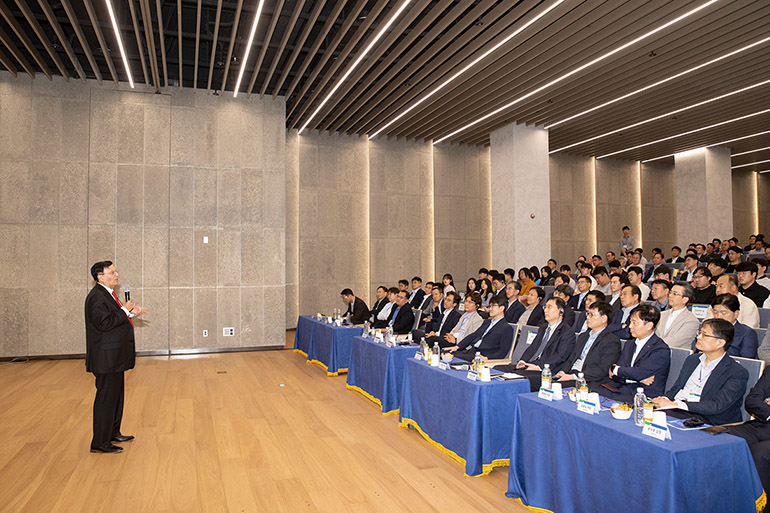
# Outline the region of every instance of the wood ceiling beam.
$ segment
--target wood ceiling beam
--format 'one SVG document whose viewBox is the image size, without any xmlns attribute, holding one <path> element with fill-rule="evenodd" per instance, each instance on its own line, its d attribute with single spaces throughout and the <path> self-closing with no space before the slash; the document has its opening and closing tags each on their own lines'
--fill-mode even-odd
<svg viewBox="0 0 770 513">
<path fill-rule="evenodd" d="M 0 50 L 0 61 L 7 70 L 15 77 L 17 77 L 17 69 L 10 58 L 6 54 Z"/>
<path fill-rule="evenodd" d="M 281 58 L 289 38 L 294 29 L 300 13 L 305 3 L 305 0 L 298 0 L 290 20 L 285 30 L 278 49 L 274 56 L 270 66 L 265 80 L 260 91 L 260 97 L 263 97 L 271 80 L 275 70 Z"/>
<path fill-rule="evenodd" d="M 148 76 L 143 47 L 139 31 L 134 4 L 134 0 L 128 0 L 129 9 L 136 42 L 144 79 L 145 85 L 149 87 L 150 83 Z"/>
<path fill-rule="evenodd" d="M 156 93 L 160 92 L 160 78 L 158 69 L 157 54 L 154 41 L 154 31 L 151 16 L 151 9 L 148 0 L 139 0 L 141 9 L 142 21 L 150 66 L 153 79 L 153 86 Z"/>
<path fill-rule="evenodd" d="M 213 40 L 212 44 L 210 61 L 207 85 L 207 90 L 211 91 L 211 86 L 213 75 L 215 59 L 217 48 L 217 42 L 220 22 L 221 16 L 222 4 L 222 0 L 218 0 L 215 21 L 215 27 Z"/>
<path fill-rule="evenodd" d="M 15 45 L 9 35 L 0 28 L 0 41 L 8 50 L 11 54 L 22 67 L 29 74 L 31 78 L 35 78 L 35 70 Z"/>
<path fill-rule="evenodd" d="M 297 40 L 294 44 L 294 50 L 291 54 L 288 61 L 285 65 L 278 82 L 273 91 L 272 98 L 276 98 L 301 51 L 323 8 L 326 4 L 326 1 L 316 0 L 314 7 Z M 320 42 L 323 38 L 317 38 Z"/>
<path fill-rule="evenodd" d="M 182 33 L 182 0 L 177 0 L 177 12 L 178 34 L 178 61 L 179 68 L 178 73 L 178 85 L 181 90 L 183 86 L 183 61 L 182 40 L 183 42 Z"/>
<path fill-rule="evenodd" d="M 236 38 L 243 4 L 243 0 L 238 0 L 238 2 L 236 10 L 227 54 L 221 89 L 224 93 L 226 89 L 227 79 L 232 58 L 233 51 Z"/>
<path fill-rule="evenodd" d="M 116 85 L 118 84 L 118 77 L 112 59 L 110 50 L 107 45 L 98 19 L 93 6 L 91 0 L 82 0 L 85 6 L 93 29 L 95 33 L 112 78 Z"/>
<path fill-rule="evenodd" d="M 66 67 L 60 59 L 58 54 L 53 48 L 42 27 L 29 7 L 24 0 L 15 0 L 16 4 L 40 41 L 46 51 L 53 61 L 59 71 L 68 83 L 69 81 L 70 75 Z"/>
<path fill-rule="evenodd" d="M 72 27 L 85 54 L 99 85 L 102 85 L 102 75 L 96 63 L 87 40 L 80 26 L 80 24 L 70 3 L 69 0 L 61 0 L 61 3 L 66 13 Z"/>
<path fill-rule="evenodd" d="M 165 48 L 164 29 L 164 24 L 162 10 L 161 0 L 156 0 L 156 9 L 158 22 L 159 34 L 159 44 L 161 52 L 162 64 L 163 69 L 164 87 L 168 88 L 168 72 L 166 54 Z"/>
<path fill-rule="evenodd" d="M 47 1 L 48 0 L 37 0 L 45 16 L 53 29 L 56 36 L 69 58 L 77 72 L 81 80 L 85 83 L 86 79 L 86 75 L 69 42 L 61 26 Z"/>
<path fill-rule="evenodd" d="M 50 80 L 52 80 L 52 76 L 51 71 L 39 51 L 35 48 L 34 44 L 16 20 L 8 7 L 4 3 L 0 3 L 0 14 L 6 21 L 24 46 L 24 47 L 38 65 L 45 76 Z"/>
<path fill-rule="evenodd" d="M 194 70 L 193 77 L 193 88 L 196 89 L 197 87 L 198 71 L 199 62 L 200 40 L 201 11 L 202 0 L 198 0 L 197 6 L 196 21 L 195 44 Z"/>
<path fill-rule="evenodd" d="M 284 3 L 284 0 L 279 0 L 273 14 L 263 43 L 255 65 L 253 69 L 252 76 L 247 89 L 247 97 L 250 97 L 253 91 L 264 57 L 269 46 L 269 43 L 272 37 Z M 245 66 L 246 62 L 241 64 Z"/>
</svg>

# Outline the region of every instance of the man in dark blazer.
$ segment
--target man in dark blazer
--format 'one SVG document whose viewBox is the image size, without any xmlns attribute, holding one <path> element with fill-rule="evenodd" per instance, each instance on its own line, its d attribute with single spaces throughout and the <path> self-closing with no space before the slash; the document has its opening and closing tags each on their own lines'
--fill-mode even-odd
<svg viewBox="0 0 770 513">
<path fill-rule="evenodd" d="M 530 306 L 534 305 L 533 309 L 526 322 L 527 325 L 534 326 L 538 326 L 544 322 L 544 301 L 545 293 L 543 288 L 539 287 L 535 287 L 530 290 L 528 297 L 528 303 Z"/>
<path fill-rule="evenodd" d="M 753 419 L 738 425 L 728 427 L 727 431 L 731 434 L 745 439 L 748 444 L 764 489 L 770 491 L 770 367 L 767 367 L 761 377 L 746 397 L 744 404 L 746 411 L 753 416 Z"/>
<path fill-rule="evenodd" d="M 355 296 L 350 288 L 346 288 L 341 293 L 342 300 L 347 306 L 347 310 L 344 316 L 349 316 L 350 322 L 355 325 L 362 324 L 368 320 L 370 312 L 365 302 L 360 298 Z"/>
<path fill-rule="evenodd" d="M 574 311 L 585 311 L 585 298 L 587 294 L 591 289 L 592 282 L 589 277 L 581 275 L 577 279 L 577 291 L 573 297 L 569 301 L 568 306 Z"/>
<path fill-rule="evenodd" d="M 495 296 L 490 299 L 488 311 L 490 315 L 475 332 L 465 337 L 458 346 L 450 347 L 449 351 L 454 353 L 455 357 L 468 361 L 474 360 L 476 352 L 489 359 L 501 359 L 507 357 L 513 341 L 513 328 L 504 319 L 505 306 L 502 298 Z"/>
<path fill-rule="evenodd" d="M 126 442 L 135 438 L 130 435 L 122 435 L 121 429 L 124 395 L 124 372 L 133 368 L 135 363 L 135 347 L 132 317 L 146 313 L 146 309 L 129 301 L 121 304 L 115 292 L 119 282 L 119 275 L 112 262 L 102 261 L 94 264 L 90 271 L 96 283 L 87 296 L 85 302 L 86 352 L 86 371 L 95 374 L 96 393 L 93 409 L 93 437 L 91 443 L 91 452 L 114 453 L 122 451 L 122 447 L 116 446 L 111 442 Z"/>
<path fill-rule="evenodd" d="M 653 399 L 653 404 L 656 408 L 667 407 L 679 408 L 666 412 L 676 417 L 698 417 L 708 423 L 715 425 L 740 422 L 742 418 L 741 407 L 748 378 L 748 371 L 726 354 L 734 336 L 734 328 L 729 322 L 722 319 L 711 318 L 704 321 L 699 332 L 696 347 L 702 354 L 693 354 L 686 359 L 678 377 L 665 395 Z"/>
<path fill-rule="evenodd" d="M 519 294 L 521 290 L 521 284 L 517 281 L 512 281 L 506 284 L 505 290 L 507 305 L 505 316 L 506 323 L 517 323 L 519 319 L 526 309 L 526 308 L 519 300 Z"/>
<path fill-rule="evenodd" d="M 374 323 L 377 317 L 377 316 L 388 303 L 387 294 L 388 288 L 382 285 L 377 287 L 376 294 L 376 299 L 371 310 L 369 319 L 370 323 Z"/>
<path fill-rule="evenodd" d="M 610 384 L 609 371 L 610 367 L 618 360 L 621 352 L 620 340 L 607 328 L 612 312 L 612 306 L 606 302 L 595 302 L 587 312 L 588 331 L 579 335 L 573 351 L 554 376 L 555 380 L 562 383 L 564 387 L 574 386 L 578 373 L 582 372 L 590 387 L 596 387 L 606 383 Z"/>
<path fill-rule="evenodd" d="M 412 330 L 414 323 L 414 314 L 411 307 L 408 302 L 408 297 L 407 292 L 402 290 L 398 292 L 395 304 L 388 320 L 388 325 L 392 326 L 395 334 L 400 335 L 407 334 Z"/>
<path fill-rule="evenodd" d="M 546 301 L 544 308 L 545 322 L 539 327 L 537 335 L 521 356 L 520 361 L 494 367 L 505 372 L 514 372 L 528 377 L 530 381 L 531 391 L 539 390 L 542 369 L 547 363 L 551 370 L 558 369 L 571 354 L 575 346 L 576 336 L 572 326 L 564 322 L 564 314 L 567 308 L 562 298 L 553 297 Z M 527 344 L 520 336 L 518 344 Z"/>
<path fill-rule="evenodd" d="M 714 318 L 724 319 L 732 324 L 734 329 L 733 339 L 727 351 L 728 356 L 735 356 L 758 359 L 758 338 L 756 332 L 751 328 L 737 321 L 740 310 L 740 303 L 737 297 L 728 293 L 717 295 L 712 304 L 712 311 Z M 696 350 L 697 339 L 692 342 L 692 349 Z"/>
<path fill-rule="evenodd" d="M 666 343 L 654 333 L 660 318 L 660 312 L 652 305 L 640 305 L 632 313 L 630 319 L 630 333 L 633 338 L 626 343 L 616 364 L 610 368 L 610 376 L 614 382 L 611 386 L 615 390 L 604 387 L 598 390 L 603 395 L 626 402 L 632 401 L 638 387 L 643 387 L 646 397 L 657 397 L 664 393 L 670 366 L 670 349 Z"/>
<path fill-rule="evenodd" d="M 409 301 L 411 308 L 418 309 L 422 306 L 422 302 L 426 295 L 426 292 L 422 288 L 422 279 L 418 276 L 414 276 L 412 279 L 412 291 L 410 292 Z"/>
<path fill-rule="evenodd" d="M 459 293 L 450 290 L 443 299 L 444 309 L 444 313 L 441 318 L 437 331 L 433 331 L 426 334 L 420 330 L 414 330 L 414 339 L 418 340 L 425 335 L 426 341 L 431 348 L 436 343 L 447 345 L 444 337 L 453 330 L 462 315 L 457 308 L 459 301 Z"/>
</svg>

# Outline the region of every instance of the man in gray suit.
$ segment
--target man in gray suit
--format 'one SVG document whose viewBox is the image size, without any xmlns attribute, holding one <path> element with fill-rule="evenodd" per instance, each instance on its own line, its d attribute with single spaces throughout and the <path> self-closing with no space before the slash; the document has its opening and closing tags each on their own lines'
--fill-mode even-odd
<svg viewBox="0 0 770 513">
<path fill-rule="evenodd" d="M 687 309 L 687 305 L 694 296 L 694 288 L 687 282 L 677 282 L 672 288 L 669 295 L 669 303 L 670 309 L 662 312 L 655 334 L 662 339 L 671 347 L 690 349 L 693 341 L 697 334 L 700 325 L 698 319 Z"/>
</svg>

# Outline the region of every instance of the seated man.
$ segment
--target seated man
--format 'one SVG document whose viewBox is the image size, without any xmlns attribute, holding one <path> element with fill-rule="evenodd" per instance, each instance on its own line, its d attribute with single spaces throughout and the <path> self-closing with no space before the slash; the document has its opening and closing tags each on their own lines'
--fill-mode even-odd
<svg viewBox="0 0 770 513">
<path fill-rule="evenodd" d="M 408 286 L 409 288 L 409 283 L 406 279 L 402 279 L 398 281 L 398 289 L 401 290 L 405 291 L 409 294 Z"/>
<path fill-rule="evenodd" d="M 681 248 L 678 246 L 673 246 L 671 249 L 671 258 L 667 259 L 666 260 L 667 263 L 680 263 L 684 262 L 684 258 L 681 257 Z"/>
<path fill-rule="evenodd" d="M 591 290 L 586 296 L 585 303 L 584 301 L 586 310 L 591 307 L 594 303 L 598 302 L 602 302 L 606 300 L 606 296 L 602 292 L 598 290 Z M 581 326 L 576 327 L 575 331 L 579 334 L 584 332 L 588 330 L 587 317 L 586 315 L 586 320 L 584 320 Z"/>
<path fill-rule="evenodd" d="M 613 274 L 610 279 L 610 295 L 607 299 L 609 303 L 613 306 L 613 310 L 616 312 L 621 309 L 622 305 L 620 300 L 620 296 L 623 286 L 629 284 L 628 279 L 624 276 L 620 274 Z"/>
<path fill-rule="evenodd" d="M 728 321 L 734 327 L 734 334 L 732 342 L 727 352 L 728 355 L 757 359 L 758 339 L 756 332 L 752 329 L 738 322 L 738 318 L 740 309 L 740 303 L 737 297 L 731 294 L 721 294 L 717 296 L 712 304 L 713 317 Z M 693 342 L 693 350 L 695 345 Z"/>
<path fill-rule="evenodd" d="M 731 246 L 728 250 L 728 265 L 725 271 L 727 273 L 736 273 L 736 268 L 741 262 L 743 252 L 740 247 L 735 246 Z"/>
<path fill-rule="evenodd" d="M 544 307 L 545 323 L 539 327 L 538 333 L 532 342 L 522 355 L 519 362 L 495 366 L 495 369 L 527 376 L 529 378 L 531 391 L 537 391 L 540 387 L 541 372 L 544 364 L 549 364 L 552 371 L 559 368 L 570 355 L 574 348 L 576 337 L 571 325 L 566 324 L 563 320 L 567 304 L 560 298 L 549 298 Z M 520 336 L 519 343 L 526 343 Z"/>
<path fill-rule="evenodd" d="M 656 247 L 653 251 L 652 260 L 653 266 L 647 269 L 643 276 L 643 282 L 650 284 L 655 278 L 655 274 L 658 268 L 664 265 L 664 255 Z"/>
<path fill-rule="evenodd" d="M 582 372 L 590 387 L 599 387 L 603 384 L 612 383 L 609 374 L 610 368 L 619 358 L 621 351 L 620 339 L 607 329 L 612 308 L 607 302 L 598 302 L 593 304 L 587 313 L 589 331 L 579 335 L 573 351 L 554 376 L 554 381 L 563 383 L 563 387 L 574 386 L 578 373 Z"/>
<path fill-rule="evenodd" d="M 510 281 L 506 286 L 505 291 L 508 305 L 506 309 L 505 318 L 506 322 L 511 323 L 517 323 L 519 319 L 526 309 L 526 307 L 519 300 L 519 295 L 521 288 L 521 284 L 517 281 Z"/>
<path fill-rule="evenodd" d="M 408 292 L 404 290 L 400 290 L 397 295 L 395 305 L 388 320 L 388 325 L 392 327 L 395 334 L 400 335 L 408 334 L 412 330 L 414 322 L 414 313 L 408 303 Z"/>
<path fill-rule="evenodd" d="M 716 284 L 716 293 L 721 294 L 728 293 L 737 296 L 740 303 L 740 309 L 738 321 L 754 329 L 759 328 L 759 315 L 757 306 L 753 301 L 742 295 L 739 291 L 737 277 L 733 275 L 724 275 L 719 277 Z M 712 314 L 709 311 L 709 316 Z"/>
<path fill-rule="evenodd" d="M 598 266 L 593 269 L 592 274 L 593 278 L 595 279 L 597 284 L 594 290 L 597 290 L 601 292 L 606 296 L 611 293 L 610 278 L 609 274 L 604 266 Z"/>
<path fill-rule="evenodd" d="M 526 319 L 525 325 L 538 326 L 543 322 L 544 322 L 543 301 L 545 294 L 544 290 L 540 287 L 535 287 L 530 290 L 528 297 L 528 303 L 529 307 L 528 310 L 523 313 L 519 321 L 521 325 L 525 315 L 529 314 Z"/>
<path fill-rule="evenodd" d="M 388 302 L 380 311 L 377 315 L 373 325 L 373 327 L 379 329 L 384 328 L 388 325 L 388 321 L 396 304 L 397 295 L 399 291 L 395 286 L 388 289 Z"/>
<path fill-rule="evenodd" d="M 750 262 L 742 262 L 737 265 L 735 270 L 739 284 L 739 292 L 746 297 L 754 302 L 758 308 L 761 308 L 770 295 L 770 290 L 757 283 L 758 267 L 756 263 Z"/>
<path fill-rule="evenodd" d="M 425 283 L 423 289 L 425 294 L 418 309 L 422 311 L 422 317 L 424 318 L 429 315 L 433 308 L 433 301 L 432 290 L 435 285 L 434 282 L 429 281 Z"/>
<path fill-rule="evenodd" d="M 728 427 L 726 432 L 745 439 L 748 444 L 764 490 L 770 490 L 770 368 L 766 367 L 761 377 L 746 397 L 744 403 L 746 411 L 753 416 L 753 419 L 738 425 Z"/>
<path fill-rule="evenodd" d="M 632 311 L 630 321 L 630 333 L 632 337 L 624 346 L 623 350 L 616 364 L 611 367 L 609 376 L 614 382 L 609 389 L 599 391 L 604 395 L 626 402 L 632 402 L 637 388 L 643 386 L 646 397 L 656 397 L 662 395 L 665 391 L 665 386 L 670 366 L 670 358 L 671 352 L 669 346 L 654 333 L 660 318 L 660 314 L 654 306 L 646 305 L 640 305 Z"/>
<path fill-rule="evenodd" d="M 586 296 L 591 289 L 591 282 L 589 277 L 582 275 L 577 278 L 577 291 L 574 296 L 570 299 L 568 304 L 573 311 L 584 311 L 586 305 L 584 304 Z"/>
<path fill-rule="evenodd" d="M 665 265 L 660 265 L 654 272 L 654 280 L 664 280 L 670 283 L 672 282 L 672 269 Z"/>
<path fill-rule="evenodd" d="M 412 289 L 410 292 L 409 300 L 410 304 L 413 309 L 419 309 L 427 292 L 422 289 L 422 279 L 418 276 L 414 276 L 412 279 Z"/>
<path fill-rule="evenodd" d="M 740 422 L 742 418 L 741 406 L 748 379 L 748 371 L 726 354 L 733 339 L 734 330 L 730 323 L 722 319 L 708 319 L 703 322 L 697 338 L 696 348 L 703 353 L 697 353 L 689 356 L 685 361 L 678 377 L 664 396 L 657 397 L 652 400 L 655 408 L 678 408 L 667 412 L 676 417 L 697 417 L 710 424 L 715 425 Z"/>
<path fill-rule="evenodd" d="M 456 291 L 449 291 L 446 295 L 443 300 L 444 311 L 437 329 L 433 331 L 424 334 L 419 330 L 414 330 L 413 334 L 415 340 L 419 340 L 425 335 L 426 341 L 431 348 L 436 343 L 440 344 L 444 341 L 444 337 L 452 330 L 460 319 L 461 315 L 457 308 L 459 301 L 459 295 Z"/>
<path fill-rule="evenodd" d="M 475 356 L 476 352 L 480 352 L 486 359 L 499 359 L 507 357 L 509 351 L 513 342 L 513 329 L 504 319 L 505 308 L 503 299 L 498 296 L 494 296 L 490 300 L 488 312 L 490 316 L 477 330 L 463 339 L 458 345 L 448 348 L 449 351 L 454 353 L 455 357 L 471 362 Z"/>
<path fill-rule="evenodd" d="M 696 254 L 688 253 L 685 257 L 684 264 L 684 268 L 679 275 L 679 279 L 683 281 L 692 282 L 693 277 L 694 273 L 698 266 L 698 258 Z"/>
<path fill-rule="evenodd" d="M 763 257 L 759 257 L 753 258 L 750 261 L 756 265 L 758 270 L 756 279 L 756 283 L 765 288 L 770 290 L 770 278 L 766 274 L 768 266 L 768 261 Z"/>
<path fill-rule="evenodd" d="M 708 265 L 708 268 L 711 273 L 712 277 L 711 276 L 712 283 L 716 284 L 717 280 L 723 275 L 729 264 L 724 259 L 720 257 L 716 257 L 711 260 Z"/>
<path fill-rule="evenodd" d="M 355 325 L 362 324 L 368 320 L 370 312 L 364 301 L 354 295 L 351 289 L 345 288 L 341 293 L 342 300 L 347 306 L 347 310 L 344 316 L 349 318 L 350 323 Z"/>
<path fill-rule="evenodd" d="M 376 292 L 376 299 L 370 312 L 369 322 L 372 324 L 375 322 L 377 316 L 388 303 L 387 294 L 388 296 L 388 288 L 382 285 L 377 287 Z"/>
<path fill-rule="evenodd" d="M 641 267 L 633 266 L 628 269 L 628 277 L 630 284 L 636 286 L 640 289 L 641 295 L 641 301 L 645 302 L 649 296 L 650 292 L 650 288 L 645 284 L 642 281 L 643 272 Z"/>
<path fill-rule="evenodd" d="M 573 297 L 574 291 L 567 283 L 556 286 L 553 293 L 553 297 L 562 299 L 565 303 L 565 309 L 563 321 L 567 326 L 574 326 L 576 313 L 569 307 L 568 302 Z"/>
<path fill-rule="evenodd" d="M 661 312 L 669 309 L 669 290 L 671 286 L 670 282 L 666 280 L 659 280 L 657 279 L 651 282 L 651 297 L 654 301 L 653 305 Z"/>
<path fill-rule="evenodd" d="M 473 292 L 470 296 L 466 296 L 464 303 L 464 310 L 465 312 L 450 333 L 447 333 L 439 343 L 442 349 L 458 345 L 464 338 L 477 330 L 481 325 L 483 320 L 478 311 L 482 303 L 481 296 L 478 292 Z"/>
<path fill-rule="evenodd" d="M 638 287 L 633 285 L 628 284 L 623 287 L 621 291 L 620 301 L 622 306 L 620 310 L 615 311 L 611 322 L 608 329 L 621 339 L 627 340 L 631 338 L 630 329 L 630 314 L 636 307 L 640 305 L 641 299 L 641 293 Z"/>
<path fill-rule="evenodd" d="M 702 266 L 697 268 L 693 271 L 691 283 L 694 288 L 693 304 L 703 304 L 710 305 L 716 296 L 716 287 L 711 282 L 712 275 L 708 268 Z"/>
<path fill-rule="evenodd" d="M 440 323 L 444 313 L 443 300 L 443 292 L 439 286 L 434 286 L 431 293 L 433 301 L 433 307 L 430 316 L 426 316 L 424 328 L 426 332 L 435 331 Z"/>
<path fill-rule="evenodd" d="M 670 309 L 662 313 L 655 333 L 671 347 L 690 349 L 692 342 L 696 335 L 699 327 L 699 321 L 687 307 L 694 294 L 692 286 L 685 282 L 678 282 L 673 286 L 669 296 Z"/>
<path fill-rule="evenodd" d="M 504 275 L 505 274 L 499 273 L 493 277 L 492 284 L 495 290 L 495 295 L 499 296 L 503 299 L 507 301 L 506 292 L 506 283 Z"/>
</svg>

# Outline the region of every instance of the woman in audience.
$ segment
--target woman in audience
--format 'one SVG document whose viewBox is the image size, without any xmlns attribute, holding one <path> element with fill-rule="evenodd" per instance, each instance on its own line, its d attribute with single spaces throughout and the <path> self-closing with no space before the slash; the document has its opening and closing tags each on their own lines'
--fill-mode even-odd
<svg viewBox="0 0 770 513">
<path fill-rule="evenodd" d="M 480 291 L 481 299 L 482 305 L 481 303 L 482 308 L 488 308 L 490 299 L 495 295 L 492 289 L 492 284 L 488 278 L 484 278 L 480 283 Z"/>
<path fill-rule="evenodd" d="M 539 270 L 537 266 L 533 266 L 529 268 L 532 275 L 532 278 L 536 285 L 542 285 L 541 281 L 541 278 Z"/>
<path fill-rule="evenodd" d="M 448 273 L 444 274 L 442 279 L 444 286 L 443 292 L 445 297 L 448 292 L 452 291 L 456 291 L 454 284 L 452 275 Z"/>
<path fill-rule="evenodd" d="M 526 301 L 528 293 L 532 288 L 536 286 L 534 282 L 533 277 L 531 272 L 528 268 L 524 267 L 519 270 L 519 283 L 521 284 L 520 299 L 527 305 Z"/>
<path fill-rule="evenodd" d="M 554 276 L 550 267 L 544 265 L 541 269 L 541 275 L 540 286 L 553 286 Z"/>
<path fill-rule="evenodd" d="M 474 292 L 478 292 L 479 286 L 478 282 L 475 278 L 471 277 L 472 278 L 469 278 L 466 284 L 466 288 L 465 293 L 466 297 L 469 296 Z"/>
</svg>

